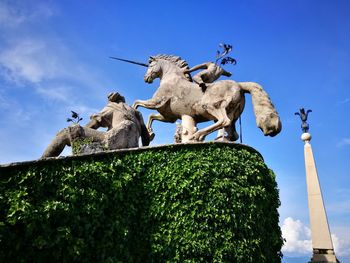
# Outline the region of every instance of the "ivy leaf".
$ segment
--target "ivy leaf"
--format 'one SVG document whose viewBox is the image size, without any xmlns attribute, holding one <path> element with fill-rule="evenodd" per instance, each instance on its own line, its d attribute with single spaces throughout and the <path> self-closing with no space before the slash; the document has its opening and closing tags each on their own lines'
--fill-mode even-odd
<svg viewBox="0 0 350 263">
<path fill-rule="evenodd" d="M 280 204 L 275 176 L 267 167 L 258 152 L 244 145 L 218 144 L 210 144 L 167 146 L 156 149 L 118 153 L 112 152 L 101 155 L 88 155 L 77 157 L 15 165 L 8 167 L 0 167 L 1 180 L 0 185 L 0 262 L 21 262 L 25 253 L 27 262 L 78 262 L 84 260 L 88 262 L 213 262 L 276 263 L 281 262 L 283 240 L 279 225 L 278 208 Z"/>
</svg>

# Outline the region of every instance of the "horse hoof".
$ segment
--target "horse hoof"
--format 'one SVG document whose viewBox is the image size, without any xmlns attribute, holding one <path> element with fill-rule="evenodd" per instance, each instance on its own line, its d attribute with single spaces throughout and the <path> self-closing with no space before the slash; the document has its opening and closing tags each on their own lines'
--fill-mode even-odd
<svg viewBox="0 0 350 263">
<path fill-rule="evenodd" d="M 155 136 L 155 133 L 153 132 L 149 132 L 149 138 L 151 142 L 153 140 Z"/>
<path fill-rule="evenodd" d="M 219 141 L 230 142 L 231 141 L 228 137 L 224 136 L 226 137 L 220 136 L 218 137 L 217 138 L 216 136 L 215 141 Z"/>
<path fill-rule="evenodd" d="M 205 137 L 205 135 L 202 135 L 198 133 L 195 133 L 191 139 L 194 141 L 199 142 L 204 141 Z"/>
</svg>

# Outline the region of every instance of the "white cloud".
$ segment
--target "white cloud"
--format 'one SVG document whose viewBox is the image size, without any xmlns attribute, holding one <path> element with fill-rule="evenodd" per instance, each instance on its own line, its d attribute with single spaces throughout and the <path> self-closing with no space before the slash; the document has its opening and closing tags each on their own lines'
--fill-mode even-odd
<svg viewBox="0 0 350 263">
<path fill-rule="evenodd" d="M 0 53 L 0 64 L 9 71 L 5 72 L 7 79 L 11 80 L 17 83 L 25 82 L 36 83 L 42 82 L 43 80 L 56 78 L 65 75 L 65 70 L 59 60 L 61 47 L 54 43 L 48 43 L 48 41 L 26 38 L 28 39 L 17 40 L 13 41 L 12 45 Z M 52 53 L 48 52 L 49 46 L 56 51 Z"/>
<path fill-rule="evenodd" d="M 337 104 L 346 104 L 350 102 L 350 99 L 348 98 L 343 99 L 345 100 L 339 101 L 338 100 Z"/>
<path fill-rule="evenodd" d="M 345 201 L 339 201 L 335 203 L 332 203 L 327 206 L 327 211 L 332 212 L 333 214 L 337 213 L 346 214 L 350 214 L 350 202 L 347 200 L 343 200 Z"/>
<path fill-rule="evenodd" d="M 6 109 L 10 108 L 11 104 L 9 102 L 8 98 L 4 95 L 2 90 L 0 90 L 0 109 Z"/>
<path fill-rule="evenodd" d="M 342 139 L 337 143 L 337 147 L 342 147 L 350 145 L 350 138 L 344 138 Z"/>
<path fill-rule="evenodd" d="M 311 255 L 312 251 L 312 247 L 311 234 L 310 228 L 306 226 L 299 220 L 295 220 L 291 217 L 287 217 L 283 222 L 281 227 L 283 238 L 286 240 L 282 250 L 283 253 L 287 253 L 289 255 Z M 350 255 L 350 241 L 341 239 L 334 234 L 331 235 L 332 239 L 334 248 L 336 255 L 343 256 Z"/>
<path fill-rule="evenodd" d="M 101 94 L 107 93 L 105 88 L 100 88 L 109 86 L 108 81 L 99 74 L 97 70 L 76 60 L 69 49 L 60 41 L 46 38 L 42 39 L 34 38 L 29 38 L 25 39 L 15 39 L 11 40 L 12 44 L 0 51 L 0 76 L 9 83 L 14 84 L 9 88 L 18 87 L 34 90 L 38 95 L 47 102 L 53 101 L 60 102 L 62 107 L 67 107 L 70 109 L 81 107 L 80 113 L 93 113 L 91 107 L 84 106 L 87 102 L 92 103 L 98 98 L 101 99 Z M 7 102 L 0 98 L 0 103 L 5 105 Z"/>
<path fill-rule="evenodd" d="M 5 94 L 4 91 L 0 91 L 0 109 L 2 113 L 2 117 L 0 120 L 0 125 L 14 125 L 18 127 L 21 127 L 25 125 L 31 118 L 33 114 L 33 112 L 24 109 L 16 100 L 12 99 Z"/>
<path fill-rule="evenodd" d="M 285 219 L 281 228 L 283 237 L 286 241 L 282 249 L 282 252 L 291 252 L 299 254 L 310 254 L 312 250 L 311 235 L 310 229 L 303 225 L 300 220 L 295 220 L 290 217 Z"/>
<path fill-rule="evenodd" d="M 37 92 L 42 96 L 50 100 L 56 100 L 64 102 L 69 102 L 70 99 L 68 95 L 71 92 L 68 92 L 72 89 L 70 87 L 59 85 L 61 86 L 54 86 L 50 85 L 52 86 L 44 86 L 46 87 L 38 86 L 36 89 Z"/>
<path fill-rule="evenodd" d="M 72 98 L 73 94 L 67 93 L 73 89 L 63 90 L 63 86 L 72 86 L 88 88 L 91 91 L 100 86 L 107 86 L 108 82 L 100 75 L 96 69 L 86 65 L 83 61 L 79 61 L 75 56 L 71 48 L 66 45 L 64 41 L 64 36 L 57 36 L 46 27 L 46 21 L 57 11 L 52 7 L 52 3 L 41 2 L 34 1 L 34 3 L 13 0 L 8 2 L 4 1 L 0 3 L 0 42 L 2 46 L 0 50 L 0 71 L 1 77 L 9 82 L 18 86 L 33 88 L 40 94 L 54 99 L 65 100 L 59 93 L 64 94 Z M 54 87 L 61 86 L 58 92 L 52 93 Z M 16 27 L 9 30 L 6 25 Z"/>
<path fill-rule="evenodd" d="M 0 28 L 7 28 L 12 29 L 18 27 L 24 23 L 28 23 L 36 20 L 39 18 L 41 19 L 49 17 L 54 14 L 53 10 L 49 6 L 44 3 L 35 3 L 35 4 L 27 2 L 21 1 L 17 1 L 13 0 L 9 2 L 4 1 L 0 2 Z"/>
<path fill-rule="evenodd" d="M 4 2 L 0 2 L 0 24 L 2 27 L 6 27 L 8 26 L 12 27 L 16 26 L 21 23 L 25 20 L 25 16 L 19 12 L 20 11 L 12 7 Z"/>
<path fill-rule="evenodd" d="M 349 256 L 350 254 L 350 242 L 349 240 L 345 240 L 338 237 L 334 234 L 331 235 L 335 252 L 336 255 L 341 256 Z"/>
<path fill-rule="evenodd" d="M 28 37 L 24 39 L 16 38 L 9 40 L 9 44 L 4 49 L 0 50 L 0 73 L 3 78 L 9 82 L 22 87 L 33 88 L 37 93 L 45 98 L 64 101 L 68 102 L 78 95 L 76 93 L 79 89 L 89 90 L 92 94 L 97 91 L 96 87 L 99 87 L 99 92 L 103 92 L 100 87 L 104 87 L 109 86 L 108 80 L 102 78 L 99 71 L 77 60 L 70 50 L 65 45 L 62 41 L 56 39 L 45 37 Z"/>
<path fill-rule="evenodd" d="M 62 54 L 62 47 L 49 38 L 42 36 L 38 36 L 39 29 L 45 25 L 45 20 L 53 15 L 53 10 L 49 5 L 44 2 L 31 1 L 31 2 L 11 0 L 12 1 L 0 1 L 0 31 L 2 39 L 2 47 L 0 51 L 0 72 L 3 77 L 18 84 L 28 84 L 23 82 L 37 83 L 46 78 L 51 78 L 57 76 L 57 73 L 62 71 L 59 63 L 59 59 Z"/>
<path fill-rule="evenodd" d="M 39 157 L 42 151 L 58 131 L 68 125 L 65 121 L 72 109 L 77 112 L 84 118 L 83 123 L 88 122 L 90 115 L 101 110 L 106 100 L 107 91 L 106 87 L 115 86 L 96 65 L 87 63 L 89 56 L 77 57 L 75 49 L 80 44 L 68 45 L 66 33 L 62 35 L 50 29 L 50 17 L 59 14 L 52 1 L 34 1 L 0 0 L 0 109 L 2 116 L 0 123 L 10 128 L 0 132 L 0 139 L 2 143 L 0 149 L 0 162 L 7 162 L 32 159 Z M 28 147 L 29 144 L 36 147 Z"/>
</svg>

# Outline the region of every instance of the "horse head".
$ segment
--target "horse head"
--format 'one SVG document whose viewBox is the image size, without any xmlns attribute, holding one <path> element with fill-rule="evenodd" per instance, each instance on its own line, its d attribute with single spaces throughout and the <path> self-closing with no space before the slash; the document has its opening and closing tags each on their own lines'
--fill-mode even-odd
<svg viewBox="0 0 350 263">
<path fill-rule="evenodd" d="M 154 79 L 158 78 L 162 78 L 162 76 L 168 73 L 174 73 L 179 74 L 188 78 L 188 77 L 184 75 L 184 71 L 189 68 L 187 62 L 180 57 L 172 55 L 155 55 L 157 56 L 152 56 L 149 58 L 149 62 L 148 69 L 144 77 L 145 82 L 150 83 L 152 83 Z"/>
<path fill-rule="evenodd" d="M 149 61 L 149 63 L 147 71 L 145 75 L 144 76 L 144 81 L 147 83 L 152 83 L 154 79 L 155 79 L 161 76 L 161 68 L 160 61 L 154 57 L 150 56 Z"/>
</svg>

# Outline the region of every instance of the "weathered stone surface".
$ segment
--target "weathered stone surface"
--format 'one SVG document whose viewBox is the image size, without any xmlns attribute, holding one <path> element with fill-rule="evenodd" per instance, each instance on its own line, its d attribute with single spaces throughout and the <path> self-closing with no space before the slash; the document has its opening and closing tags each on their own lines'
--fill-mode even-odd
<svg viewBox="0 0 350 263">
<path fill-rule="evenodd" d="M 152 83 L 154 79 L 160 78 L 160 86 L 151 99 L 147 100 L 136 100 L 133 105 L 135 109 L 140 106 L 151 109 L 157 110 L 160 114 L 151 114 L 148 120 L 147 127 L 148 131 L 153 134 L 151 126 L 154 120 L 174 123 L 177 119 L 187 120 L 192 119 L 193 123 L 192 127 L 183 128 L 182 141 L 203 141 L 207 135 L 213 132 L 224 128 L 226 133 L 230 136 L 228 140 L 236 140 L 238 137 L 235 128 L 235 123 L 241 114 L 244 108 L 245 100 L 244 93 L 250 93 L 251 94 L 258 127 L 263 131 L 264 135 L 274 136 L 281 131 L 281 124 L 280 119 L 268 95 L 259 84 L 252 82 L 242 82 L 238 83 L 231 80 L 212 82 L 222 75 L 231 75 L 213 63 L 205 63 L 189 69 L 187 62 L 176 56 L 168 55 L 158 55 L 150 58 L 148 68 L 144 78 L 147 83 Z M 211 121 L 215 122 L 209 126 L 197 131 L 196 124 L 200 122 Z M 206 69 L 195 76 L 195 81 L 199 83 L 192 82 L 189 73 L 189 72 L 199 69 Z M 190 122 L 186 121 L 187 127 Z M 199 86 L 198 83 L 203 85 Z"/>
<path fill-rule="evenodd" d="M 106 150 L 106 148 L 102 144 L 97 142 L 93 142 L 93 143 L 86 144 L 82 144 L 78 150 L 75 154 L 91 154 L 101 152 Z"/>
<path fill-rule="evenodd" d="M 47 148 L 42 156 L 44 158 L 58 156 L 63 150 L 65 146 L 74 146 L 77 142 L 79 146 L 86 145 L 76 151 L 73 148 L 73 153 L 89 153 L 104 150 L 112 150 L 116 149 L 138 147 L 140 136 L 142 140 L 143 145 L 149 145 L 149 135 L 144 124 L 141 113 L 127 105 L 123 96 L 118 93 L 111 93 L 108 97 L 108 104 L 98 113 L 94 114 L 90 117 L 91 121 L 84 127 L 77 124 L 64 129 L 59 132 Z M 107 128 L 107 132 L 99 131 L 95 130 L 101 127 Z M 93 146 L 87 146 L 92 143 L 93 143 Z M 88 143 L 84 142 L 84 140 L 88 140 Z"/>
<path fill-rule="evenodd" d="M 310 142 L 312 136 L 308 133 L 302 133 L 301 139 L 305 142 L 304 149 L 305 160 L 306 176 L 310 222 L 312 242 L 313 254 L 311 262 L 318 263 L 325 262 L 334 263 L 338 262 L 335 255 L 326 213 L 316 167 L 311 145 Z"/>
<path fill-rule="evenodd" d="M 226 71 L 215 63 L 211 62 L 207 62 L 207 63 L 200 64 L 193 67 L 187 71 L 184 72 L 186 73 L 190 73 L 199 69 L 203 69 L 203 70 L 192 77 L 193 81 L 197 83 L 198 85 L 205 88 L 207 83 L 212 83 L 218 79 L 221 75 L 229 77 L 232 75 L 231 73 Z"/>
</svg>

